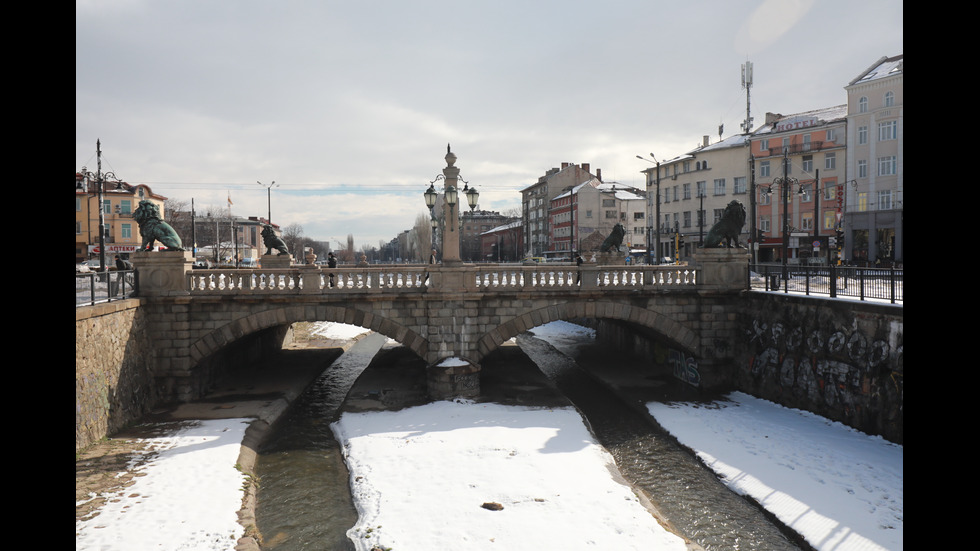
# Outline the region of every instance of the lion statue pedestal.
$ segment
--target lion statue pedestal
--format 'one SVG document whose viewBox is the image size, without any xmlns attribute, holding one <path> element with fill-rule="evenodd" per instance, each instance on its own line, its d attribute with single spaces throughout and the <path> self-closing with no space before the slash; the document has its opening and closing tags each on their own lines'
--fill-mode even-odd
<svg viewBox="0 0 980 551">
<path fill-rule="evenodd" d="M 625 262 L 626 255 L 624 252 L 601 252 L 596 254 L 596 265 L 603 265 L 626 266 L 626 260 Z"/>
<path fill-rule="evenodd" d="M 188 295 L 186 273 L 192 269 L 193 257 L 191 251 L 171 251 L 136 251 L 131 254 L 131 260 L 139 275 L 139 295 L 143 297 Z"/>
</svg>

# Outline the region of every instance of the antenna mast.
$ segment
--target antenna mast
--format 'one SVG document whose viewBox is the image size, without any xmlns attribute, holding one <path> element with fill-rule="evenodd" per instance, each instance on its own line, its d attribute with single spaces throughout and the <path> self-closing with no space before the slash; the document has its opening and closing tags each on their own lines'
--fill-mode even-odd
<svg viewBox="0 0 980 551">
<path fill-rule="evenodd" d="M 749 61 L 741 65 L 741 72 L 742 88 L 746 90 L 746 116 L 745 120 L 741 125 L 744 133 L 750 133 L 752 126 L 752 118 L 750 114 L 750 90 L 753 82 L 753 64 Z"/>
</svg>

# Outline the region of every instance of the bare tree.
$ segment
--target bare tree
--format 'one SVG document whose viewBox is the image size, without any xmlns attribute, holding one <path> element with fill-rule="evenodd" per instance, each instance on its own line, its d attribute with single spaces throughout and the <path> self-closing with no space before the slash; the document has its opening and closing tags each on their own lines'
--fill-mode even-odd
<svg viewBox="0 0 980 551">
<path fill-rule="evenodd" d="M 301 225 L 293 223 L 282 228 L 282 238 L 293 257 L 298 261 L 304 257 L 302 253 L 303 239 L 303 229 Z"/>
<path fill-rule="evenodd" d="M 432 229 L 430 216 L 426 213 L 421 213 L 417 215 L 411 234 L 414 237 L 412 245 L 413 259 L 422 262 L 427 260 L 432 244 Z"/>
</svg>

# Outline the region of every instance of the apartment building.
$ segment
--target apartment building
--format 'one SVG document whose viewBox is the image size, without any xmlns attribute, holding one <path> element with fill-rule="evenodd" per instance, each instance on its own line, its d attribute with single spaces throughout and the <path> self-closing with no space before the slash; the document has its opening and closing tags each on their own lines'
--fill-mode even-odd
<svg viewBox="0 0 980 551">
<path fill-rule="evenodd" d="M 749 210 L 749 188 L 748 135 L 736 135 L 711 144 L 708 136 L 703 136 L 701 145 L 686 153 L 644 170 L 648 198 L 648 219 L 652 221 L 648 230 L 652 248 L 656 250 L 659 236 L 659 251 L 650 255 L 656 257 L 687 258 L 691 256 L 713 224 L 722 218 L 725 209 L 731 200 L 736 199 Z M 747 221 L 740 241 L 745 244 L 749 237 L 749 225 Z M 660 213 L 659 225 L 656 220 L 657 204 L 659 199 Z"/>
<path fill-rule="evenodd" d="M 156 204 L 163 217 L 165 197 L 156 194 L 147 186 L 142 184 L 134 186 L 124 182 L 105 182 L 102 191 L 102 206 L 99 205 L 99 190 L 97 182 L 88 179 L 81 173 L 76 172 L 76 263 L 100 256 L 99 245 L 100 207 L 104 224 L 103 238 L 107 263 L 111 263 L 116 254 L 127 255 L 138 250 L 141 244 L 141 236 L 138 225 L 133 218 L 133 212 L 138 208 L 140 200 L 148 200 Z"/>
<path fill-rule="evenodd" d="M 903 263 L 903 189 L 904 115 L 903 54 L 893 57 L 882 57 L 845 86 L 847 97 L 847 162 L 844 223 L 844 250 L 846 259 L 856 264 Z"/>
<path fill-rule="evenodd" d="M 758 244 L 753 260 L 760 262 L 782 262 L 785 256 L 786 264 L 824 264 L 837 262 L 836 233 L 842 212 L 847 150 L 847 105 L 839 105 L 788 115 L 767 113 L 765 124 L 751 134 L 750 159 L 754 173 L 755 228 Z"/>
<path fill-rule="evenodd" d="M 523 245 L 524 256 L 541 257 L 551 250 L 550 243 L 550 211 L 552 199 L 574 187 L 596 178 L 601 181 L 601 171 L 597 169 L 596 175 L 590 174 L 590 163 L 575 164 L 563 162 L 560 168 L 552 168 L 539 178 L 537 182 L 521 190 L 522 198 Z"/>
<path fill-rule="evenodd" d="M 568 190 L 552 199 L 549 211 L 550 223 L 549 250 L 544 254 L 558 258 L 573 258 L 576 252 L 590 250 L 603 241 L 610 234 L 617 223 L 621 223 L 626 230 L 623 244 L 631 248 L 645 248 L 646 208 L 646 191 L 634 187 L 614 182 L 602 182 L 597 177 Z"/>
</svg>

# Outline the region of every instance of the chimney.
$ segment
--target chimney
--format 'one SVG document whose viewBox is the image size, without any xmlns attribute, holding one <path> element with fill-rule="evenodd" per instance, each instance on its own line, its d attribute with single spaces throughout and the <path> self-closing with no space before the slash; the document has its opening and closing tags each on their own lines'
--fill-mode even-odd
<svg viewBox="0 0 980 551">
<path fill-rule="evenodd" d="M 565 162 L 562 162 L 561 165 L 561 169 L 563 170 L 568 167 L 569 163 Z"/>
<path fill-rule="evenodd" d="M 581 166 L 582 169 L 587 172 L 590 172 L 590 163 L 582 163 Z"/>
<path fill-rule="evenodd" d="M 702 147 L 707 147 L 709 144 L 709 137 L 708 135 L 704 135 L 703 138 L 703 143 Z"/>
<path fill-rule="evenodd" d="M 596 178 L 601 182 L 602 180 L 601 169 L 597 169 L 596 174 Z"/>
</svg>

